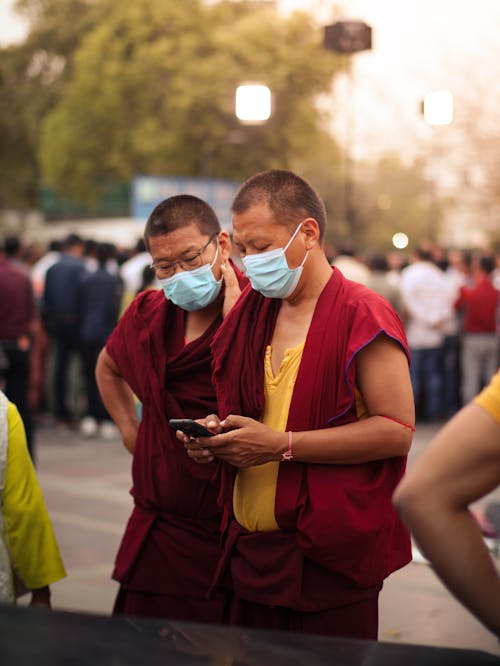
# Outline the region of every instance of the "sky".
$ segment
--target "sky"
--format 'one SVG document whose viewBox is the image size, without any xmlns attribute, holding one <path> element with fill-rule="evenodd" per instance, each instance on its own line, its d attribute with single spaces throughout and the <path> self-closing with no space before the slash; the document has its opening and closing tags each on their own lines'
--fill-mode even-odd
<svg viewBox="0 0 500 666">
<path fill-rule="evenodd" d="M 310 0 L 282 0 L 288 8 L 309 5 L 327 24 L 344 17 L 360 19 L 372 27 L 372 50 L 353 55 L 353 74 L 349 81 L 338 81 L 339 89 L 343 84 L 345 97 L 338 99 L 344 113 L 337 114 L 339 124 L 355 122 L 350 134 L 354 136 L 354 153 L 360 156 L 370 151 L 377 152 L 397 148 L 403 156 L 418 152 L 441 130 L 426 125 L 420 112 L 420 102 L 428 91 L 450 88 L 455 95 L 455 117 L 460 120 L 461 109 L 458 100 L 459 94 L 465 94 L 473 82 L 478 85 L 480 78 L 486 82 L 483 87 L 488 91 L 488 83 L 497 84 L 500 49 L 497 27 L 500 23 L 500 2 L 496 0 L 365 0 L 346 0 L 338 4 L 344 11 L 334 12 L 334 3 Z"/>
</svg>

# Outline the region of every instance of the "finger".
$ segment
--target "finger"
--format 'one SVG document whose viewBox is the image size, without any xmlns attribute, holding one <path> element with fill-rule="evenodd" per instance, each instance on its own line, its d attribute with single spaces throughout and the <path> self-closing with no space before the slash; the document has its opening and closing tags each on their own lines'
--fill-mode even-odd
<svg viewBox="0 0 500 666">
<path fill-rule="evenodd" d="M 191 439 L 189 435 L 187 435 L 181 431 L 176 429 L 175 433 L 178 440 L 185 444 L 189 443 L 190 439 Z"/>
<path fill-rule="evenodd" d="M 220 425 L 220 418 L 215 414 L 209 414 L 204 420 L 204 425 L 210 430 L 216 433 L 220 433 L 224 431 Z"/>
<path fill-rule="evenodd" d="M 254 420 L 240 415 L 229 414 L 224 420 L 220 421 L 221 427 L 226 431 L 228 430 L 242 428 L 249 425 Z"/>
<path fill-rule="evenodd" d="M 193 450 L 196 451 L 201 449 L 203 447 L 197 441 L 196 439 L 189 439 L 188 441 L 184 441 L 184 446 L 187 451 Z"/>
<path fill-rule="evenodd" d="M 229 264 L 225 264 L 220 267 L 224 281 L 225 289 L 222 315 L 225 317 L 237 301 L 241 293 L 241 290 L 234 270 Z"/>
<path fill-rule="evenodd" d="M 198 463 L 204 463 L 213 462 L 215 456 L 207 449 L 187 449 L 188 456 L 194 461 Z"/>
<path fill-rule="evenodd" d="M 240 292 L 239 283 L 235 272 L 231 264 L 229 262 L 221 264 L 221 270 L 224 281 L 226 288 L 231 290 Z"/>
</svg>

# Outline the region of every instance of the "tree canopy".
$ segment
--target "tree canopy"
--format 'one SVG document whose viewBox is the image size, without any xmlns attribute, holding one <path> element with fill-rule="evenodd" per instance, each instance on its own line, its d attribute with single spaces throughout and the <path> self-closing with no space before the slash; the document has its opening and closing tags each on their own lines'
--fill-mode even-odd
<svg viewBox="0 0 500 666">
<path fill-rule="evenodd" d="M 224 2 L 209 6 L 197 0 L 185 0 L 181 3 L 145 0 L 124 4 L 108 0 L 104 18 L 87 32 L 74 56 L 74 73 L 58 102 L 44 119 L 39 155 L 44 180 L 56 189 L 84 198 L 91 197 L 98 182 L 110 179 L 129 180 L 134 174 L 210 176 L 242 179 L 258 169 L 276 166 L 286 167 L 324 133 L 314 101 L 316 94 L 328 88 L 338 63 L 336 58 L 321 48 L 319 30 L 306 15 L 293 15 L 286 19 L 273 10 Z M 272 90 L 274 107 L 272 117 L 265 125 L 242 128 L 234 115 L 234 93 L 239 82 L 264 81 Z"/>
<path fill-rule="evenodd" d="M 424 196 L 431 191 L 420 170 L 395 161 L 356 168 L 351 225 L 345 222 L 343 156 L 328 125 L 336 108 L 331 86 L 338 71 L 346 71 L 347 60 L 322 47 L 322 29 L 311 16 L 298 12 L 285 17 L 269 6 L 251 2 L 227 2 L 142 0 L 126 3 L 116 0 L 18 0 L 17 7 L 28 18 L 30 29 L 24 42 L 0 50 L 0 207 L 36 207 L 42 184 L 79 203 L 94 204 L 108 183 L 128 183 L 135 174 L 214 177 L 241 180 L 264 168 L 291 168 L 311 180 L 325 200 L 330 220 L 327 238 L 332 245 L 351 237 L 361 248 L 369 242 L 385 245 L 387 235 L 380 234 L 380 223 L 399 229 L 402 219 L 421 236 L 435 200 Z M 264 82 L 272 89 L 273 111 L 270 120 L 259 126 L 243 126 L 234 115 L 234 97 L 237 84 L 250 81 Z M 333 111 L 324 119 L 316 99 L 323 93 L 331 94 Z M 385 191 L 392 200 L 389 208 L 376 204 Z"/>
</svg>

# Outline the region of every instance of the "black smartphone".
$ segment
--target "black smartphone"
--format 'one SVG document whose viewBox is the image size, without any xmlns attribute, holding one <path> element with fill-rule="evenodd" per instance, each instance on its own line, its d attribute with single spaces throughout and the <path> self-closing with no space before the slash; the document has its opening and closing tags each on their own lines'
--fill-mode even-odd
<svg viewBox="0 0 500 666">
<path fill-rule="evenodd" d="M 208 429 L 197 422 L 191 419 L 169 419 L 169 426 L 175 430 L 179 430 L 188 435 L 192 437 L 212 437 L 215 433 L 210 432 Z"/>
</svg>

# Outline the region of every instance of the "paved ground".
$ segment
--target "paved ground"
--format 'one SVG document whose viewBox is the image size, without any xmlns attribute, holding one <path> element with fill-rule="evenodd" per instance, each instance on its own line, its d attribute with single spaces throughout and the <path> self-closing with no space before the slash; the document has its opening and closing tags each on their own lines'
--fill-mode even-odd
<svg viewBox="0 0 500 666">
<path fill-rule="evenodd" d="M 131 499 L 129 494 L 131 458 L 118 439 L 107 441 L 97 439 L 85 440 L 77 433 L 59 430 L 45 424 L 39 428 L 37 440 L 38 474 L 68 572 L 68 578 L 52 586 L 54 608 L 102 614 L 110 614 L 117 587 L 110 577 L 115 554 L 131 507 Z M 413 563 L 388 578 L 381 596 L 380 640 L 476 649 L 500 654 L 499 642 L 452 598 L 426 563 Z M 423 424 L 417 430 L 409 464 L 422 452 L 436 428 Z M 496 489 L 495 498 L 500 500 L 500 489 Z"/>
</svg>

